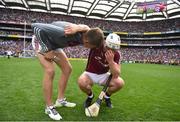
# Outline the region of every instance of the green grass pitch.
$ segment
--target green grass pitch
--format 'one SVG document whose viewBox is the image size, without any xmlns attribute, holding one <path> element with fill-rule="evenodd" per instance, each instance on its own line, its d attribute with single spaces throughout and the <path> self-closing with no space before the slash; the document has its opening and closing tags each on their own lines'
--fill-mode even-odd
<svg viewBox="0 0 180 122">
<path fill-rule="evenodd" d="M 78 104 L 75 108 L 57 108 L 58 112 L 62 115 L 64 121 L 69 121 L 73 120 L 80 121 L 117 121 L 146 120 L 151 121 L 151 120 L 176 121 L 180 120 L 180 67 L 178 66 L 159 65 L 151 64 L 122 64 L 122 73 L 121 75 L 125 81 L 125 87 L 120 91 L 112 96 L 112 102 L 115 108 L 111 109 L 106 108 L 105 104 L 103 102 L 102 104 L 98 118 L 89 118 L 85 116 L 83 105 L 86 95 L 82 93 L 78 87 L 77 82 L 77 78 L 83 71 L 86 65 L 86 61 L 70 61 L 73 67 L 73 71 L 67 87 L 66 94 L 67 99 Z M 47 120 L 51 120 L 44 112 L 44 103 L 42 89 L 42 84 L 41 80 L 43 75 L 43 71 L 37 59 L 19 59 L 13 58 L 9 60 L 6 58 L 0 58 L 0 120 L 17 120 L 27 120 L 32 121 L 37 120 L 42 121 Z M 60 72 L 57 67 L 56 76 L 54 82 L 53 101 L 57 100 L 56 99 L 57 93 L 57 83 L 59 76 Z M 102 88 L 103 87 L 95 86 L 94 85 L 93 90 L 95 94 L 95 98 L 97 98 Z"/>
</svg>

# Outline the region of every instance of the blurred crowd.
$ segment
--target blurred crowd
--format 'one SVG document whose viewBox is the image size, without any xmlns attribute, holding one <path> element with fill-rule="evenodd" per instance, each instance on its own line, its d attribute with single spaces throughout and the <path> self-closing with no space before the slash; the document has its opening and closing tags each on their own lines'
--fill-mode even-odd
<svg viewBox="0 0 180 122">
<path fill-rule="evenodd" d="M 33 49 L 32 45 L 30 41 L 25 41 L 25 44 L 24 41 L 18 40 L 15 41 L 11 40 L 0 40 L 0 55 L 4 55 L 5 56 L 7 52 L 7 51 L 12 53 L 11 54 L 11 55 L 17 57 L 21 57 L 23 54 L 25 49 L 26 53 L 30 52 L 29 53 L 33 50 Z M 79 46 L 77 46 L 64 48 L 65 53 L 66 53 L 69 58 L 86 58 L 88 57 L 89 49 L 85 48 L 81 45 Z M 28 54 L 28 56 L 33 57 L 35 56 L 35 53 L 30 53 L 32 54 Z"/>
<path fill-rule="evenodd" d="M 5 56 L 7 52 L 11 52 L 11 56 L 17 57 L 21 57 L 22 53 L 23 53 L 24 49 L 27 50 L 33 50 L 31 43 L 32 42 L 28 42 L 26 41 L 24 45 L 24 42 L 20 40 L 13 41 L 15 40 L 6 40 L 8 41 L 2 40 L 0 38 L 0 55 L 4 55 Z M 25 46 L 25 49 L 24 47 Z"/>
<path fill-rule="evenodd" d="M 64 48 L 64 52 L 66 53 L 69 58 L 87 58 L 89 53 L 89 49 L 84 47 L 82 45 L 80 46 L 68 47 Z"/>
<path fill-rule="evenodd" d="M 92 27 L 99 27 L 105 31 L 111 31 L 138 32 L 136 33 L 142 32 L 146 32 L 169 31 L 176 30 L 180 29 L 180 19 L 175 19 L 158 21 L 138 22 L 126 22 L 108 21 L 93 19 L 89 19 L 72 16 L 60 15 L 59 14 L 41 13 L 28 11 L 24 11 L 8 9 L 4 9 L 0 8 L 0 21 L 14 22 L 19 23 L 24 23 L 25 21 L 29 24 L 35 22 L 42 22 L 49 23 L 53 21 L 59 21 L 57 20 L 67 21 L 79 24 L 86 24 Z M 164 48 L 144 47 L 124 47 L 122 46 L 120 50 L 121 54 L 121 58 L 122 62 L 126 62 L 131 63 L 135 62 L 152 63 L 175 64 L 180 64 L 180 49 L 176 47 L 167 48 L 163 47 Z M 32 46 L 30 41 L 25 41 L 25 49 L 24 46 L 24 42 L 21 40 L 0 40 L 0 55 L 5 55 L 9 52 L 11 52 L 11 56 L 20 57 L 23 55 L 28 55 L 29 57 L 33 57 L 36 55 L 32 51 Z M 85 48 L 82 46 L 77 46 L 73 47 L 68 47 L 63 49 L 69 58 L 87 58 L 89 53 L 89 49 Z M 122 40 L 122 43 L 135 44 L 180 44 L 180 40 L 165 40 L 153 41 L 149 40 L 145 41 L 131 40 L 133 41 Z M 0 31 L 0 35 L 12 34 L 15 35 L 24 35 L 24 32 L 4 31 Z M 33 33 L 27 33 L 25 34 L 31 36 Z M 23 51 L 26 50 L 27 52 Z"/>
<path fill-rule="evenodd" d="M 155 32 L 159 31 L 160 32 L 164 31 L 168 31 L 180 29 L 180 25 L 179 23 L 180 19 L 176 19 L 157 21 L 137 22 L 122 22 L 102 20 L 78 17 L 73 16 L 69 16 L 63 15 L 38 12 L 24 11 L 19 10 L 7 9 L 0 8 L 0 12 L 1 18 L 0 16 L 0 21 L 7 21 L 11 22 L 11 21 L 19 23 L 24 23 L 25 21 L 30 24 L 30 23 L 37 22 L 51 23 L 53 21 L 67 21 L 79 24 L 85 24 L 90 26 L 91 27 L 100 27 L 102 30 L 107 31 L 112 31 L 131 32 Z"/>
<path fill-rule="evenodd" d="M 147 40 L 142 41 L 136 40 L 122 40 L 121 43 L 134 44 L 180 44 L 180 40 L 163 40 L 159 41 L 157 40 L 153 41 L 155 40 L 151 41 L 149 40 L 145 41 Z"/>
<path fill-rule="evenodd" d="M 146 63 L 150 63 L 169 64 L 180 64 L 180 49 L 178 48 L 156 48 L 148 47 L 144 48 L 134 47 L 121 47 L 120 51 L 121 55 L 121 58 L 122 62 L 129 63 L 137 62 Z M 7 51 L 11 51 L 12 55 L 17 57 L 21 56 L 24 51 L 24 45 L 23 41 L 14 41 L 10 40 L 12 41 L 0 41 L 0 55 L 5 55 Z M 82 46 L 76 46 L 74 47 L 70 47 L 64 48 L 64 52 L 66 53 L 69 58 L 87 58 L 89 53 L 89 49 L 85 48 Z M 25 50 L 32 50 L 32 46 L 30 42 L 25 42 Z M 31 57 L 35 56 L 34 53 L 30 53 Z"/>
<path fill-rule="evenodd" d="M 22 35 L 31 36 L 34 34 L 31 32 L 25 32 L 27 33 L 22 32 L 10 31 L 4 31 L 0 30 L 0 35 L 19 35 L 24 36 Z"/>
<path fill-rule="evenodd" d="M 143 48 L 134 47 L 132 48 L 123 48 L 121 49 L 122 59 L 123 62 L 133 62 L 150 63 L 167 64 L 180 64 L 180 49 L 178 48 L 151 48 L 153 47 Z"/>
</svg>

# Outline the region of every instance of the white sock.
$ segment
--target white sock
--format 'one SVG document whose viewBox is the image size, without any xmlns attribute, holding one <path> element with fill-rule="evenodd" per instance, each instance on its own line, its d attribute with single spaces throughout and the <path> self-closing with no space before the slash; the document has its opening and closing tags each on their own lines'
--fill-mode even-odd
<svg viewBox="0 0 180 122">
<path fill-rule="evenodd" d="M 52 105 L 48 106 L 45 106 L 50 109 L 54 108 L 54 106 Z"/>
<path fill-rule="evenodd" d="M 110 97 L 105 94 L 104 97 L 104 98 L 109 99 Z"/>
<path fill-rule="evenodd" d="M 90 96 L 87 97 L 92 98 L 93 98 L 94 94 L 93 96 L 93 92 Z"/>
<path fill-rule="evenodd" d="M 63 99 L 58 99 L 58 102 L 62 103 L 63 102 L 67 99 L 65 98 L 61 98 Z"/>
</svg>

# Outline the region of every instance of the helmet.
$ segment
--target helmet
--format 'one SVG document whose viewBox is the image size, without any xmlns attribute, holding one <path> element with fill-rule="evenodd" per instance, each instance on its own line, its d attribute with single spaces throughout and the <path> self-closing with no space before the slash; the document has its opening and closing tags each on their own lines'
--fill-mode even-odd
<svg viewBox="0 0 180 122">
<path fill-rule="evenodd" d="M 117 34 L 113 33 L 109 34 L 106 38 L 106 41 L 105 42 L 106 46 L 112 49 L 116 49 L 116 50 L 120 49 L 120 46 L 121 42 L 120 38 Z"/>
</svg>

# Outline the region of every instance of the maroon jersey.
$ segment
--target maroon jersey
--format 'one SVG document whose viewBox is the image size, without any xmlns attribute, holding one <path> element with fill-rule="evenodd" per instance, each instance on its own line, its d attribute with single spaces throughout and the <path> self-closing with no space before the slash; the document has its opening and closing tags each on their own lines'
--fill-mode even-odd
<svg viewBox="0 0 180 122">
<path fill-rule="evenodd" d="M 101 48 L 99 48 L 91 49 L 89 54 L 88 61 L 86 68 L 86 71 L 97 74 L 101 74 L 105 73 L 109 71 L 109 68 L 108 63 L 105 57 L 105 51 L 103 47 Z M 120 55 L 118 51 L 116 51 L 114 55 L 114 60 L 118 65 L 120 60 Z"/>
</svg>

